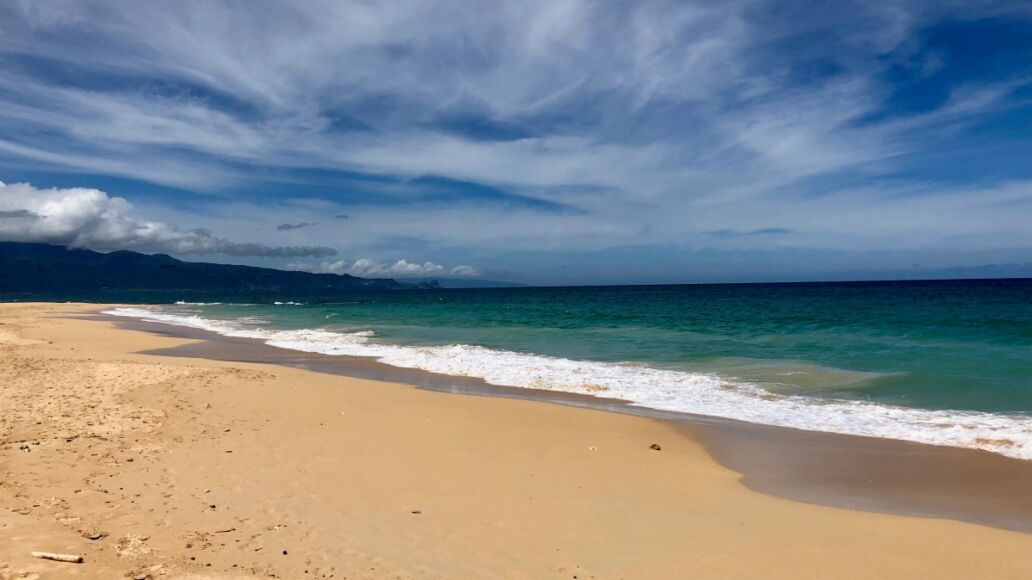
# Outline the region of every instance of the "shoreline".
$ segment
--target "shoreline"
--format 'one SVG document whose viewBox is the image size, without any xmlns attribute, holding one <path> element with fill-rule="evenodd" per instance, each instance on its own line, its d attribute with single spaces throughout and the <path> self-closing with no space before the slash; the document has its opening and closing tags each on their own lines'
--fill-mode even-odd
<svg viewBox="0 0 1032 580">
<path fill-rule="evenodd" d="M 601 397 L 633 406 L 693 416 L 709 416 L 770 426 L 989 451 L 1017 459 L 1032 460 L 1032 415 L 1022 411 L 1032 405 L 1032 400 L 1025 401 L 1018 376 L 1013 380 L 1014 398 L 1010 403 L 1000 399 L 985 409 L 967 394 L 955 405 L 942 405 L 962 394 L 977 391 L 982 379 L 972 377 L 967 387 L 955 384 L 959 377 L 940 377 L 936 383 L 923 373 L 862 372 L 799 360 L 769 360 L 726 356 L 689 362 L 650 363 L 634 361 L 653 358 L 650 350 L 692 348 L 675 340 L 662 346 L 647 334 L 634 339 L 609 337 L 623 348 L 640 338 L 642 352 L 625 351 L 619 360 L 601 360 L 612 347 L 607 341 L 593 343 L 595 352 L 568 352 L 573 358 L 555 355 L 567 348 L 577 349 L 605 337 L 592 331 L 564 346 L 535 348 L 532 341 L 515 350 L 508 349 L 508 330 L 468 330 L 481 338 L 470 343 L 465 329 L 448 329 L 441 344 L 431 338 L 435 331 L 412 343 L 400 336 L 384 341 L 377 337 L 378 322 L 372 312 L 354 314 L 365 322 L 356 326 L 333 320 L 339 313 L 318 310 L 307 312 L 256 305 L 229 306 L 208 316 L 205 310 L 153 308 L 116 308 L 104 312 L 121 317 L 209 331 L 228 337 L 254 338 L 283 349 L 373 360 L 395 367 L 480 379 L 493 385 Z M 913 353 L 913 360 L 882 361 L 895 368 L 930 365 L 924 354 Z M 910 403 L 905 386 L 886 386 L 882 381 L 925 385 Z M 387 336 L 410 325 L 406 320 L 395 320 L 384 329 Z M 1009 351 L 997 353 L 1003 362 L 1026 356 Z M 813 347 L 837 353 L 840 340 Z M 400 380 L 388 373 L 378 373 L 385 380 Z M 528 340 L 516 329 L 516 343 Z M 422 383 L 423 379 L 408 377 L 405 382 Z M 450 315 L 462 319 L 461 308 Z M 987 399 L 996 391 L 986 388 Z M 812 358 L 824 358 L 814 351 Z M 553 330 L 556 338 L 564 332 Z"/>
<path fill-rule="evenodd" d="M 1028 577 L 1032 536 L 996 520 L 996 528 L 950 520 L 848 510 L 786 500 L 745 488 L 734 461 L 748 462 L 744 481 L 752 490 L 775 484 L 798 488 L 819 471 L 837 473 L 829 458 L 864 451 L 867 463 L 887 472 L 904 472 L 897 485 L 950 504 L 962 499 L 955 490 L 928 489 L 930 480 L 974 472 L 968 487 L 985 491 L 1003 476 L 989 464 L 1031 464 L 987 453 L 896 442 L 880 445 L 865 440 L 849 452 L 848 436 L 811 436 L 731 425 L 703 425 L 495 396 L 454 396 L 402 384 L 354 378 L 290 366 L 196 358 L 213 344 L 187 338 L 121 329 L 109 321 L 69 319 L 101 309 L 101 305 L 0 305 L 1 388 L 5 390 L 2 502 L 0 528 L 8 542 L 0 548 L 0 577 L 12 571 L 62 579 L 69 569 L 29 559 L 28 549 L 86 553 L 85 577 L 120 577 L 127 572 L 183 578 L 302 577 L 507 577 L 511 578 L 722 577 Z M 921 461 L 954 465 L 959 471 L 930 473 Z M 1023 506 L 1005 492 L 995 498 L 1012 510 Z M 812 460 L 789 466 L 775 451 Z M 84 540 L 85 528 L 104 528 L 105 537 Z M 835 485 L 862 483 L 838 472 Z M 988 509 L 977 503 L 959 506 L 969 512 Z M 242 356 L 237 344 L 221 354 Z M 913 496 L 896 495 L 912 508 Z"/>
<path fill-rule="evenodd" d="M 329 374 L 409 385 L 421 389 L 456 394 L 528 400 L 638 416 L 670 423 L 684 432 L 686 437 L 703 444 L 714 460 L 742 475 L 742 483 L 751 490 L 786 499 L 826 506 L 900 515 L 953 519 L 1032 534 L 1032 461 L 1012 458 L 986 451 L 773 426 L 716 417 L 649 409 L 617 399 L 552 391 L 492 385 L 478 378 L 444 375 L 417 369 L 400 368 L 358 357 L 303 352 L 266 345 L 261 339 L 229 337 L 205 330 L 102 314 L 98 317 L 125 329 L 199 341 L 170 349 L 151 350 L 145 354 L 290 366 Z"/>
</svg>

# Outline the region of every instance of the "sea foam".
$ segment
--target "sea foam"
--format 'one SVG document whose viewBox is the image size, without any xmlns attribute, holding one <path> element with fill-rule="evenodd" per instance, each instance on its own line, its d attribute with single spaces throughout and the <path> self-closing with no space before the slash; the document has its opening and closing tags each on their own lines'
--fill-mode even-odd
<svg viewBox="0 0 1032 580">
<path fill-rule="evenodd" d="M 108 314 L 212 331 L 227 336 L 259 339 L 280 348 L 331 355 L 370 357 L 388 365 L 450 375 L 480 378 L 494 385 L 554 391 L 622 399 L 634 405 L 653 409 L 695 414 L 798 429 L 912 441 L 926 444 L 981 449 L 1020 459 L 1032 459 L 1032 417 L 1022 414 L 997 414 L 971 411 L 929 410 L 867 402 L 830 399 L 772 393 L 754 384 L 726 380 L 716 375 L 654 368 L 638 365 L 567 359 L 460 344 L 441 346 L 401 346 L 376 342 L 372 331 L 344 333 L 318 329 L 274 330 L 200 317 L 139 308 L 115 308 Z"/>
<path fill-rule="evenodd" d="M 221 302 L 191 302 L 179 300 L 174 303 L 181 306 L 185 305 L 200 306 L 221 305 Z"/>
</svg>

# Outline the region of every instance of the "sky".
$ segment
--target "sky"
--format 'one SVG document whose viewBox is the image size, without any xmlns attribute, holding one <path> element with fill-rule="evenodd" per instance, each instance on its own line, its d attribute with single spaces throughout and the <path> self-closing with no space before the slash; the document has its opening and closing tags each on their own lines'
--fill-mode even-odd
<svg viewBox="0 0 1032 580">
<path fill-rule="evenodd" d="M 16 0 L 0 3 L 0 240 L 60 243 L 106 251 L 118 249 L 169 253 L 179 258 L 371 276 L 485 278 L 536 284 L 594 284 L 851 279 L 958 272 L 1032 272 L 1032 2 L 928 1 L 535 1 L 133 2 Z"/>
</svg>

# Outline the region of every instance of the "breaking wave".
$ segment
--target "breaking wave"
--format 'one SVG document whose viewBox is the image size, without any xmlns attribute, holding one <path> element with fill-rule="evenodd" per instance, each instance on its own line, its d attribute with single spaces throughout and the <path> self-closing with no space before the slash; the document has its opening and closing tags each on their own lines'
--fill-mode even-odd
<svg viewBox="0 0 1032 580">
<path fill-rule="evenodd" d="M 653 368 L 647 366 L 568 359 L 460 344 L 441 346 L 403 346 L 375 342 L 373 331 L 343 333 L 318 329 L 276 330 L 182 314 L 174 314 L 142 308 L 116 308 L 105 313 L 215 332 L 227 336 L 260 339 L 272 346 L 306 352 L 375 358 L 379 362 L 401 368 L 414 368 L 436 373 L 479 378 L 494 385 L 554 391 L 622 399 L 640 407 L 695 414 L 798 429 L 912 441 L 927 444 L 981 449 L 1020 459 L 1032 459 L 1032 417 L 1022 414 L 998 414 L 972 411 L 930 410 L 859 401 L 814 398 L 797 394 L 772 392 L 752 383 L 726 380 L 715 374 Z"/>
</svg>

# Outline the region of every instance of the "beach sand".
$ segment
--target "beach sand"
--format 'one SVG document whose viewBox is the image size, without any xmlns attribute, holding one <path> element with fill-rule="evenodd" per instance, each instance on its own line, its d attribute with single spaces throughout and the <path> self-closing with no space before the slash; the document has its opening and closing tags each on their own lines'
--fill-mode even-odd
<svg viewBox="0 0 1032 580">
<path fill-rule="evenodd" d="M 749 490 L 737 472 L 719 464 L 691 433 L 671 421 L 525 400 L 457 395 L 276 365 L 135 354 L 188 343 L 183 339 L 118 329 L 110 322 L 70 319 L 68 315 L 97 311 L 97 305 L 0 304 L 0 578 L 579 578 L 1032 578 L 1032 534 L 957 521 L 857 511 L 794 501 Z M 86 562 L 73 564 L 34 559 L 31 551 L 82 554 Z"/>
</svg>

